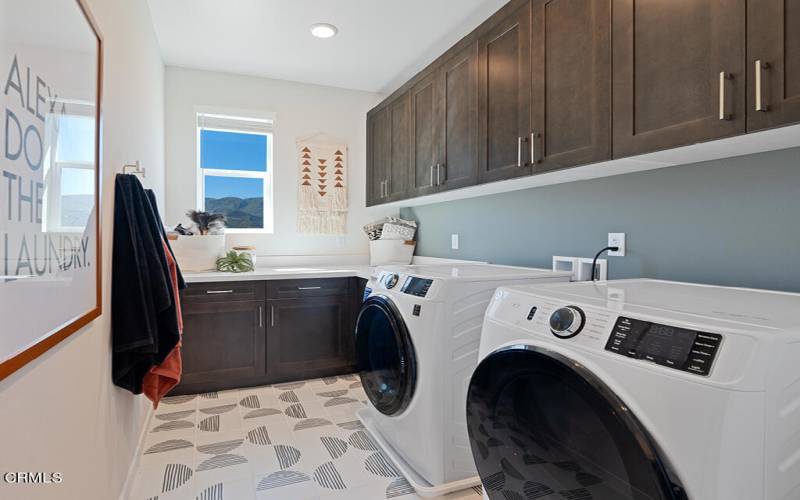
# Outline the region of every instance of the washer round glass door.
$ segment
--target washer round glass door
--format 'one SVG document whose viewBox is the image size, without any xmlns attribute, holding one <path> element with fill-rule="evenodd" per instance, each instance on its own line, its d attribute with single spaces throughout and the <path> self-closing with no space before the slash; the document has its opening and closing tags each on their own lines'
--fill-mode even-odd
<svg viewBox="0 0 800 500">
<path fill-rule="evenodd" d="M 467 408 L 468 429 L 473 455 L 486 492 L 491 500 L 549 498 L 565 498 L 585 500 L 685 500 L 687 495 L 649 434 L 627 407 L 607 386 L 583 366 L 556 353 L 530 346 L 514 346 L 494 352 L 481 362 L 472 377 L 468 393 Z"/>
<path fill-rule="evenodd" d="M 371 403 L 383 414 L 394 415 L 403 411 L 409 404 L 413 395 L 416 383 L 416 357 L 411 339 L 403 319 L 391 301 L 383 296 L 372 296 L 365 301 L 359 313 L 356 328 L 356 347 L 359 372 L 363 387 Z"/>
</svg>

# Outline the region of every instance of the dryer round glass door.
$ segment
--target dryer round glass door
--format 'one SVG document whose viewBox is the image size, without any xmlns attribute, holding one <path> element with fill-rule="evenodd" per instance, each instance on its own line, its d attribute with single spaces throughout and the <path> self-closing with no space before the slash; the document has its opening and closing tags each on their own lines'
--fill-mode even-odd
<svg viewBox="0 0 800 500">
<path fill-rule="evenodd" d="M 409 404 L 413 395 L 416 383 L 416 357 L 411 339 L 403 319 L 391 301 L 383 296 L 372 296 L 365 301 L 360 311 L 356 327 L 356 347 L 359 372 L 363 387 L 371 403 L 383 414 L 394 415 L 403 411 Z"/>
<path fill-rule="evenodd" d="M 467 411 L 469 438 L 479 474 L 490 499 L 527 498 L 560 498 L 606 500 L 670 500 L 687 499 L 686 494 L 649 434 L 625 405 L 604 383 L 581 365 L 553 352 L 532 347 L 515 346 L 494 352 L 481 362 L 472 377 L 468 392 Z"/>
</svg>

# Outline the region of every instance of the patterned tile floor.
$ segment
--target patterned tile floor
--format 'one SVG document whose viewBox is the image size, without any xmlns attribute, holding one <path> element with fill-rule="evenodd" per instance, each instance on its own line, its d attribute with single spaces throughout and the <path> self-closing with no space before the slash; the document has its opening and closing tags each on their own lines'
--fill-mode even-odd
<svg viewBox="0 0 800 500">
<path fill-rule="evenodd" d="M 177 396 L 164 399 L 150 422 L 130 500 L 296 500 L 313 499 L 372 500 L 394 498 L 409 500 L 420 498 L 357 420 L 355 413 L 367 401 L 358 377 L 354 375 L 335 377 L 191 396 Z M 442 497 L 450 500 L 481 500 L 481 496 L 478 487 Z"/>
</svg>

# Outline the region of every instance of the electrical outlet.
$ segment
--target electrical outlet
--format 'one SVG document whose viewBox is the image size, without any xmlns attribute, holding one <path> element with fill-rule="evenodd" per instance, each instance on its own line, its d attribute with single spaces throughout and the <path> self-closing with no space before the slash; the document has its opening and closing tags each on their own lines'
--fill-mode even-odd
<svg viewBox="0 0 800 500">
<path fill-rule="evenodd" d="M 608 233 L 608 246 L 610 247 L 614 246 L 620 249 L 616 251 L 608 251 L 607 256 L 619 256 L 621 257 L 626 255 L 626 233 Z"/>
<path fill-rule="evenodd" d="M 451 247 L 454 251 L 459 249 L 459 234 L 452 234 L 451 237 Z"/>
</svg>

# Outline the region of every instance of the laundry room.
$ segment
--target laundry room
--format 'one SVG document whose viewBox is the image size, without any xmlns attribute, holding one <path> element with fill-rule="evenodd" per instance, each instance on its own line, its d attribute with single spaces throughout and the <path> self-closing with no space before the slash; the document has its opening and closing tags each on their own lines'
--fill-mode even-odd
<svg viewBox="0 0 800 500">
<path fill-rule="evenodd" d="M 0 497 L 4 500 L 800 500 L 800 265 L 800 2 L 771 0 L 407 0 L 403 2 L 343 0 L 0 0 L 0 74 L 3 79 L 0 172 Z"/>
</svg>

